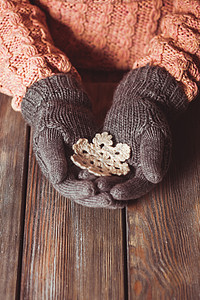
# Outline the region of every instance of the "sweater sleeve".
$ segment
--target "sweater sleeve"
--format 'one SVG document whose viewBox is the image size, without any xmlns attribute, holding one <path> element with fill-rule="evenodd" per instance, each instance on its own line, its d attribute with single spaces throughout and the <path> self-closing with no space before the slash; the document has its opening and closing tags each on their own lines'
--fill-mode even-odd
<svg viewBox="0 0 200 300">
<path fill-rule="evenodd" d="M 32 6 L 28 0 L 0 0 L 0 92 L 12 96 L 12 106 L 14 110 L 20 111 L 21 101 L 27 90 L 32 84 L 39 80 L 53 75 L 59 73 L 73 72 L 78 76 L 77 72 L 72 66 L 65 54 L 54 46 L 52 39 L 48 30 L 44 13 L 37 7 L 33 5 Z"/>
<path fill-rule="evenodd" d="M 189 101 L 191 101 L 198 95 L 198 85 L 200 78 L 200 1 L 196 0 L 177 0 L 173 2 L 174 6 L 174 13 L 166 16 L 161 21 L 160 30 L 160 34 L 156 36 L 152 39 L 147 47 L 147 56 L 135 62 L 133 68 L 141 67 L 147 64 L 152 65 L 158 65 L 165 68 L 182 86 Z"/>
</svg>

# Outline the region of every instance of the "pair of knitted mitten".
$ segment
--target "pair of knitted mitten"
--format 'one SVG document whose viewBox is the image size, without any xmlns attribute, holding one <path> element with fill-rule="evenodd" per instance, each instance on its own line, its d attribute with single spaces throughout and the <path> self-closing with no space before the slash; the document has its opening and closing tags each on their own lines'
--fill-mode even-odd
<svg viewBox="0 0 200 300">
<path fill-rule="evenodd" d="M 171 135 L 169 125 L 170 119 L 187 109 L 188 101 L 179 83 L 165 70 L 159 67 L 146 66 L 129 72 L 119 84 L 115 92 L 112 106 L 106 116 L 103 130 L 111 133 L 117 143 L 127 143 L 131 148 L 131 156 L 128 161 L 131 171 L 125 176 L 96 177 L 74 166 L 69 158 L 72 153 L 72 146 L 78 139 L 83 137 L 91 140 L 96 133 L 96 127 L 91 110 L 91 105 L 87 95 L 79 82 L 69 74 L 60 74 L 38 81 L 29 88 L 22 102 L 22 113 L 25 119 L 33 127 L 33 146 L 36 157 L 43 173 L 52 183 L 58 192 L 82 205 L 92 207 L 121 208 L 127 204 L 126 200 L 135 199 L 145 194 L 161 181 L 167 170 L 170 162 L 171 144 Z"/>
</svg>

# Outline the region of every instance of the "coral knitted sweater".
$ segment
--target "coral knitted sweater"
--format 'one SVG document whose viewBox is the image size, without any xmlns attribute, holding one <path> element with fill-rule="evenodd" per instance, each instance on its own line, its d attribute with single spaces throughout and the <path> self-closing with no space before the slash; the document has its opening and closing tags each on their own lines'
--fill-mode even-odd
<svg viewBox="0 0 200 300">
<path fill-rule="evenodd" d="M 73 72 L 78 74 L 75 68 L 79 67 L 108 70 L 115 69 L 127 70 L 149 64 L 162 66 L 181 83 L 190 102 L 198 94 L 198 83 L 200 79 L 200 1 L 194 0 L 149 0 L 145 1 L 137 0 L 37 0 L 30 1 L 26 0 L 0 0 L 0 92 L 13 96 L 12 107 L 16 110 L 20 110 L 20 103 L 27 90 L 34 82 L 57 73 Z"/>
</svg>

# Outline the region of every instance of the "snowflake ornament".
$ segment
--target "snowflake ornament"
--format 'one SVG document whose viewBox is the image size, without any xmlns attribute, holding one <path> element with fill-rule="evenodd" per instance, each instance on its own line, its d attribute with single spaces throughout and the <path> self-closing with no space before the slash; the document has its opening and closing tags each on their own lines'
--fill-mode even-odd
<svg viewBox="0 0 200 300">
<path fill-rule="evenodd" d="M 125 175 L 130 171 L 128 164 L 124 161 L 130 158 L 130 151 L 131 153 L 130 147 L 126 144 L 118 143 L 114 148 L 113 146 L 112 135 L 110 135 L 106 132 L 101 133 L 97 133 L 90 144 L 87 139 L 83 138 L 79 139 L 76 144 L 73 145 L 73 149 L 75 153 L 70 159 L 78 166 L 83 169 L 88 169 L 89 172 L 98 176 Z"/>
</svg>

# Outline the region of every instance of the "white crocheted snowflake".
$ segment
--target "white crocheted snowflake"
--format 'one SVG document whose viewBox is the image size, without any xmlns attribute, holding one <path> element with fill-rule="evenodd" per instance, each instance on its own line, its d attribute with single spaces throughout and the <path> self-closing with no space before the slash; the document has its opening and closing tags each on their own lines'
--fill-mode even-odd
<svg viewBox="0 0 200 300">
<path fill-rule="evenodd" d="M 114 148 L 113 145 L 112 136 L 105 132 L 101 134 L 96 134 L 92 141 L 94 143 L 89 143 L 87 139 L 83 138 L 79 139 L 77 143 L 73 145 L 73 149 L 75 153 L 70 159 L 78 166 L 83 169 L 88 169 L 89 172 L 94 174 L 98 176 L 111 176 L 112 174 L 117 175 L 126 175 L 130 170 L 128 165 L 125 161 L 130 157 L 130 147 L 126 144 L 118 143 Z"/>
</svg>

